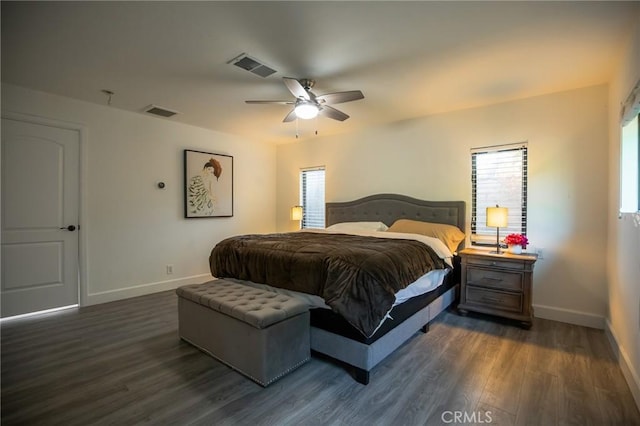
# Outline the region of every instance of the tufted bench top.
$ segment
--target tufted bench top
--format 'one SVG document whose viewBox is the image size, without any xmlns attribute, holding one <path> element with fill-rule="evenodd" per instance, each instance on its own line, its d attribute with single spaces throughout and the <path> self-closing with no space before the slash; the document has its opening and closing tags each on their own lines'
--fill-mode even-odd
<svg viewBox="0 0 640 426">
<path fill-rule="evenodd" d="M 237 319 L 259 329 L 265 328 L 271 325 L 309 310 L 307 304 L 289 296 L 255 288 L 220 279 L 216 279 L 205 283 L 179 287 L 176 292 L 179 296 Z"/>
</svg>

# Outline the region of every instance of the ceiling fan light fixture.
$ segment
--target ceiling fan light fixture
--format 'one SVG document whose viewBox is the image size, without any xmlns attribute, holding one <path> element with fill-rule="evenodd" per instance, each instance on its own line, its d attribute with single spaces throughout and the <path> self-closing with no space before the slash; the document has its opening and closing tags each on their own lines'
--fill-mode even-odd
<svg viewBox="0 0 640 426">
<path fill-rule="evenodd" d="M 295 113 L 297 118 L 304 119 L 310 119 L 314 118 L 319 114 L 319 110 L 318 106 L 313 103 L 307 102 L 297 102 L 295 109 Z"/>
<path fill-rule="evenodd" d="M 287 113 L 283 120 L 284 124 L 299 119 L 312 119 L 316 117 L 321 113 L 323 117 L 339 121 L 344 121 L 350 117 L 343 112 L 329 105 L 359 100 L 365 98 L 361 91 L 357 90 L 329 93 L 317 96 L 309 90 L 316 82 L 308 79 L 297 79 L 289 77 L 283 77 L 284 84 L 294 97 L 295 101 L 255 100 L 247 100 L 246 103 L 251 104 L 275 104 L 294 105 L 294 108 Z"/>
</svg>

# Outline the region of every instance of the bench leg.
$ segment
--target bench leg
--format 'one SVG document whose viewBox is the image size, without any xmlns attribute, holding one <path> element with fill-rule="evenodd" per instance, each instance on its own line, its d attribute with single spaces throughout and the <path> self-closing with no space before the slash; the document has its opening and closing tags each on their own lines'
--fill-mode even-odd
<svg viewBox="0 0 640 426">
<path fill-rule="evenodd" d="M 357 382 L 362 384 L 364 385 L 368 385 L 369 381 L 370 375 L 369 371 L 360 368 L 354 367 L 354 377 Z"/>
<path fill-rule="evenodd" d="M 429 330 L 429 325 L 428 323 L 424 325 L 421 329 L 421 330 L 423 333 L 427 333 Z"/>
</svg>

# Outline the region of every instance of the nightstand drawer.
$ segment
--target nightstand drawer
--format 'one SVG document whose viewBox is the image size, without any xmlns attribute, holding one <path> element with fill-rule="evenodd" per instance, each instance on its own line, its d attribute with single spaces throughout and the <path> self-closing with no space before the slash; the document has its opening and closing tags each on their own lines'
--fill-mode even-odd
<svg viewBox="0 0 640 426">
<path fill-rule="evenodd" d="M 481 305 L 494 309 L 517 312 L 522 312 L 522 294 L 511 294 L 470 286 L 466 286 L 466 299 L 467 303 Z"/>
<path fill-rule="evenodd" d="M 471 257 L 471 255 L 468 259 L 468 264 L 472 265 L 483 266 L 494 268 L 503 268 L 515 270 L 525 270 L 525 263 L 520 261 L 509 259 L 511 260 L 505 260 L 493 257 Z"/>
<path fill-rule="evenodd" d="M 510 272 L 470 267 L 469 267 L 467 269 L 467 284 L 493 288 L 503 290 L 516 291 L 521 292 L 523 289 L 522 274 L 517 272 Z"/>
</svg>

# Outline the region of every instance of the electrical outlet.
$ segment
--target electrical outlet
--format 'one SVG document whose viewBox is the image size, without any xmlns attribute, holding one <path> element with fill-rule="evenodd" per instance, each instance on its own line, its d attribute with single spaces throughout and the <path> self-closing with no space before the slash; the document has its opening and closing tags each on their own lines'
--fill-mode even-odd
<svg viewBox="0 0 640 426">
<path fill-rule="evenodd" d="M 167 266 L 166 264 L 166 274 L 169 275 L 173 274 L 173 266 L 172 264 L 168 264 Z"/>
</svg>

